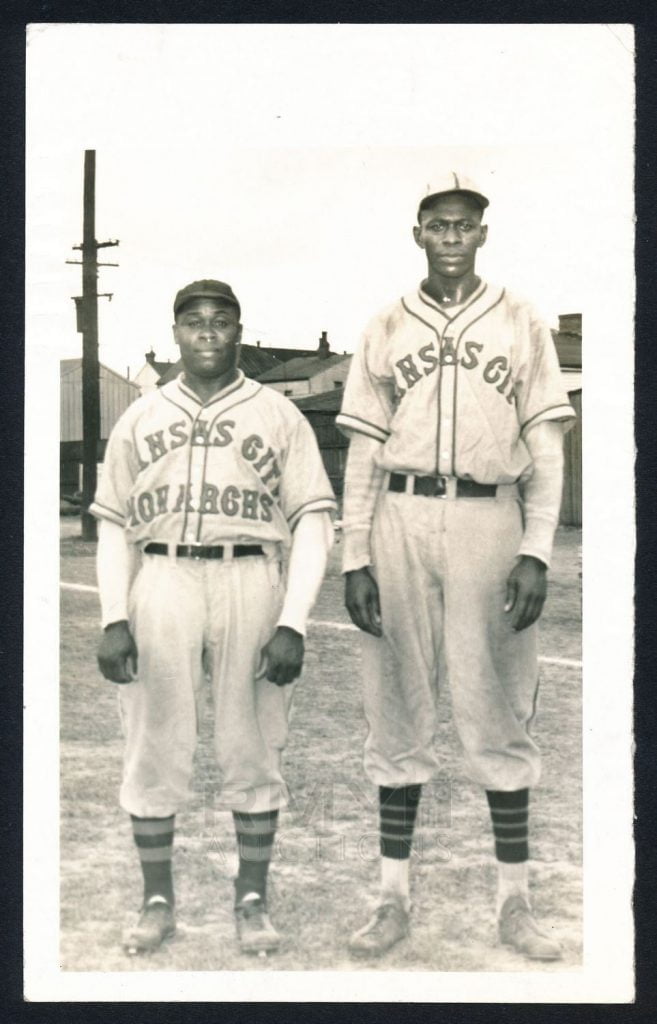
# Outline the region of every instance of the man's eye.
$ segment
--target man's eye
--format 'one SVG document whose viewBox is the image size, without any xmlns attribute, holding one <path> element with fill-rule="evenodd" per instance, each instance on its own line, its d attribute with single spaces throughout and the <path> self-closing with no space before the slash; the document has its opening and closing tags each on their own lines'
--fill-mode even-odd
<svg viewBox="0 0 657 1024">
<path fill-rule="evenodd" d="M 463 232 L 466 232 L 471 230 L 473 225 L 469 222 L 460 222 L 459 226 L 459 230 Z"/>
</svg>

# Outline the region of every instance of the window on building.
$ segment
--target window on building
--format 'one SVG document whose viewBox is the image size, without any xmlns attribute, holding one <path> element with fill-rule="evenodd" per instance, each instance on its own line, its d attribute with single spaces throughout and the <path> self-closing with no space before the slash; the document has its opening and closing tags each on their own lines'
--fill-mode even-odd
<svg viewBox="0 0 657 1024">
<path fill-rule="evenodd" d="M 342 388 L 344 382 L 336 380 L 335 382 L 334 380 L 334 389 L 338 389 Z"/>
<path fill-rule="evenodd" d="M 284 395 L 286 396 L 290 396 L 293 394 L 293 390 L 291 389 L 285 389 L 284 391 Z"/>
</svg>

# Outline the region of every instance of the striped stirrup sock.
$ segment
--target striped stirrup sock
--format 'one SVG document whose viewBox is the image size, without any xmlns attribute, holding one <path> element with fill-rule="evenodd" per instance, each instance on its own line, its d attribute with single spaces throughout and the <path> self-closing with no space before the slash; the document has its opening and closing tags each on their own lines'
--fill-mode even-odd
<svg viewBox="0 0 657 1024">
<path fill-rule="evenodd" d="M 528 829 L 529 803 L 529 789 L 525 789 L 509 792 L 486 790 L 492 822 L 495 844 L 496 860 L 507 863 L 519 863 L 529 859 Z"/>
<path fill-rule="evenodd" d="M 256 893 L 264 900 L 266 896 L 267 876 L 273 848 L 273 844 L 278 822 L 278 809 L 252 814 L 233 811 L 233 815 L 239 858 L 239 868 L 235 886 L 235 899 L 237 904 L 249 893 Z"/>
<path fill-rule="evenodd" d="M 142 818 L 131 815 L 133 835 L 140 859 L 144 883 L 144 906 L 152 896 L 158 895 L 164 897 L 170 905 L 174 906 L 174 898 L 171 861 L 172 856 L 175 822 L 175 816 L 164 818 Z"/>
<path fill-rule="evenodd" d="M 400 787 L 379 787 L 380 823 L 380 849 L 383 857 L 397 859 L 406 859 L 410 858 L 416 816 L 421 794 L 421 784 Z"/>
</svg>

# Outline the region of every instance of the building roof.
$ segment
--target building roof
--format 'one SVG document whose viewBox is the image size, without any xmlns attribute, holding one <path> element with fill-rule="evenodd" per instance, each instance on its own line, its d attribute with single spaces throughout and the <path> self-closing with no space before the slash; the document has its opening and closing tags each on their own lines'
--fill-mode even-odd
<svg viewBox="0 0 657 1024">
<path fill-rule="evenodd" d="M 271 350 L 254 345 L 242 344 L 240 348 L 240 359 L 239 366 L 247 377 L 254 379 L 258 378 L 264 372 L 278 365 L 278 361 Z M 182 360 L 179 360 L 173 364 L 169 365 L 157 383 L 159 387 L 165 384 L 179 375 L 183 368 Z"/>
<path fill-rule="evenodd" d="M 336 413 L 340 411 L 344 394 L 343 389 L 331 389 L 331 390 L 311 395 L 291 399 L 302 412 L 317 411 Z"/>
<path fill-rule="evenodd" d="M 60 380 L 81 370 L 82 368 L 82 357 L 68 359 L 60 359 Z M 111 376 L 132 387 L 139 393 L 139 387 L 132 381 L 101 363 L 99 363 L 99 369 L 103 372 L 105 376 Z"/>
<path fill-rule="evenodd" d="M 312 357 L 298 357 L 277 365 L 259 376 L 259 381 L 263 383 L 270 383 L 310 379 L 319 373 L 350 358 L 348 354 L 331 354 L 321 359 L 315 352 Z"/>
<path fill-rule="evenodd" d="M 562 330 L 552 330 L 552 334 L 557 352 L 560 366 L 564 368 L 581 369 L 582 365 L 582 339 L 581 334 Z"/>
</svg>

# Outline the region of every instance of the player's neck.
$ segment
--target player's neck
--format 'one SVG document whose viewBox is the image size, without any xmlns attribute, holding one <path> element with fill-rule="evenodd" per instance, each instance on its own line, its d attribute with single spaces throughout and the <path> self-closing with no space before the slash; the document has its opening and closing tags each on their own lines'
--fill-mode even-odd
<svg viewBox="0 0 657 1024">
<path fill-rule="evenodd" d="M 459 305 L 465 302 L 476 290 L 481 285 L 481 279 L 472 271 L 463 277 L 455 279 L 443 277 L 430 271 L 428 278 L 422 283 L 423 290 L 431 297 L 441 305 Z"/>
<path fill-rule="evenodd" d="M 216 378 L 202 378 L 190 373 L 186 370 L 184 371 L 183 380 L 186 386 L 194 392 L 203 404 L 211 400 L 214 396 L 237 380 L 239 371 L 236 367 Z"/>
</svg>

